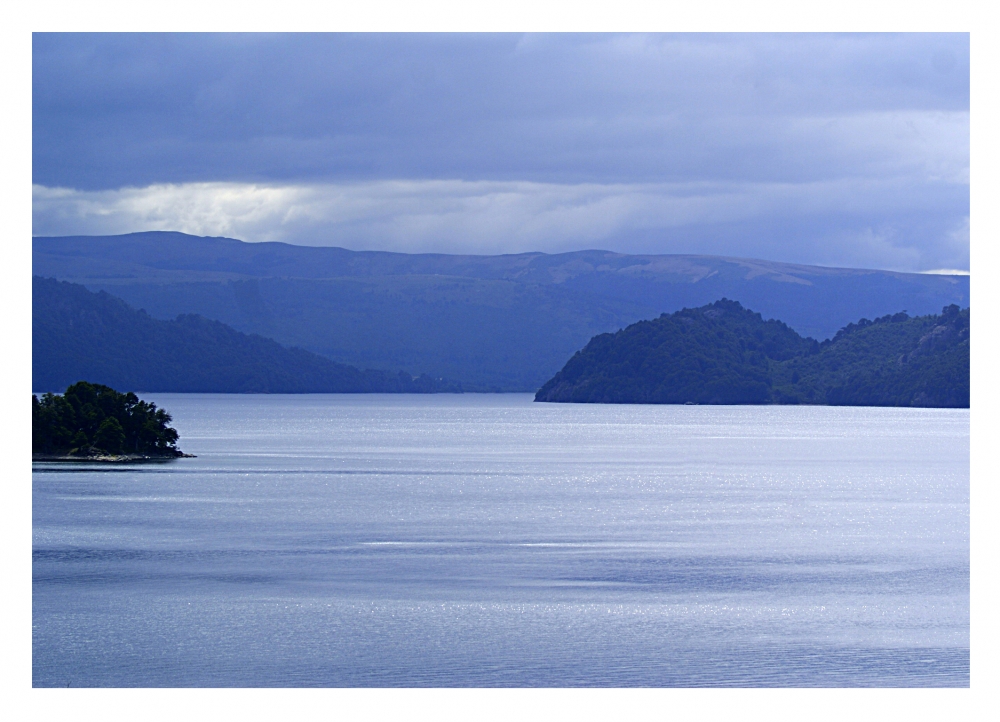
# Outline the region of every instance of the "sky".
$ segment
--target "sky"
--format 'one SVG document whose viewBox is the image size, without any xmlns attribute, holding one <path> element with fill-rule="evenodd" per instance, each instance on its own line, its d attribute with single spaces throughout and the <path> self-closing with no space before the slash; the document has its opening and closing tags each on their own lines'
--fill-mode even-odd
<svg viewBox="0 0 1000 722">
<path fill-rule="evenodd" d="M 596 248 L 628 253 L 699 253 L 822 265 L 920 271 L 969 270 L 969 34 L 401 34 L 35 34 L 33 38 L 33 234 L 38 235 L 106 234 L 159 230 L 367 250 L 461 253 L 557 252 Z"/>
</svg>

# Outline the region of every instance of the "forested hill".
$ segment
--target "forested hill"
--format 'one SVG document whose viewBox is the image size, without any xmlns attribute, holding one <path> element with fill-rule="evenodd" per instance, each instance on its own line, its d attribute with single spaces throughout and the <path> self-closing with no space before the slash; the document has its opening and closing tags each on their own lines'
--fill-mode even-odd
<svg viewBox="0 0 1000 722">
<path fill-rule="evenodd" d="M 935 313 L 948 304 L 969 305 L 969 277 L 809 266 L 751 259 L 690 255 L 632 255 L 599 250 L 486 256 L 393 253 L 197 237 L 174 232 L 149 232 L 115 236 L 33 238 L 33 274 L 81 284 L 93 291 L 104 290 L 158 319 L 171 320 L 182 314 L 196 314 L 221 322 L 243 333 L 253 333 L 360 368 L 404 369 L 413 374 L 452 379 L 470 388 L 500 391 L 535 391 L 564 365 L 567 359 L 596 335 L 685 307 L 694 308 L 726 296 L 785 323 L 802 335 L 825 339 L 849 322 L 907 309 L 915 315 Z M 351 239 L 316 239 L 333 243 Z"/>
<path fill-rule="evenodd" d="M 425 392 L 460 391 L 459 386 L 425 376 L 414 379 L 410 374 L 360 369 L 340 364 L 298 348 L 286 348 L 271 339 L 241 333 L 219 322 L 194 315 L 181 315 L 174 321 L 157 320 L 104 292 L 93 293 L 80 285 L 35 277 L 33 281 L 33 315 L 32 382 L 34 391 L 59 392 L 80 379 L 117 388 L 147 391 L 176 392 L 283 393 Z"/>
<path fill-rule="evenodd" d="M 823 343 L 801 336 L 780 321 L 765 319 L 737 303 L 724 299 L 708 305 L 637 323 L 615 333 L 596 336 L 536 393 L 536 401 L 608 403 L 795 404 L 946 407 L 970 407 L 970 310 L 953 305 L 945 307 L 940 315 L 910 317 L 904 312 L 851 324 Z"/>
</svg>

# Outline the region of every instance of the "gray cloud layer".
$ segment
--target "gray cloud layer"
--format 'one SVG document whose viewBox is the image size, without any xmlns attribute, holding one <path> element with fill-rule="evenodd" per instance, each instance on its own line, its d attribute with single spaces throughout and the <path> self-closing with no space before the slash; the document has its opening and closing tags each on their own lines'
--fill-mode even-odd
<svg viewBox="0 0 1000 722">
<path fill-rule="evenodd" d="M 837 35 L 57 35 L 34 35 L 34 229 L 37 234 L 139 230 L 154 227 L 347 247 L 486 252 L 603 247 L 626 251 L 722 253 L 797 261 L 921 270 L 968 266 L 969 47 L 967 34 Z"/>
</svg>

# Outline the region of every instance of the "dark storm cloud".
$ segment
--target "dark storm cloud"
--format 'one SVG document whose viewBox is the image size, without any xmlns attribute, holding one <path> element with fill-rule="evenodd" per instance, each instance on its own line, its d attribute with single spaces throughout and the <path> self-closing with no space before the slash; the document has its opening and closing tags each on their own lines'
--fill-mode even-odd
<svg viewBox="0 0 1000 722">
<path fill-rule="evenodd" d="M 556 250 L 574 246 L 614 246 L 615 250 L 691 250 L 792 260 L 909 268 L 968 267 L 969 47 L 968 34 L 830 35 L 35 35 L 33 63 L 35 233 L 164 227 L 240 232 L 246 238 L 422 250 Z"/>
<path fill-rule="evenodd" d="M 35 184 L 91 189 L 187 181 L 285 181 L 393 178 L 442 178 L 528 180 L 551 182 L 649 182 L 706 179 L 793 181 L 862 173 L 882 164 L 901 165 L 896 146 L 872 148 L 872 138 L 835 138 L 833 147 L 811 144 L 836 134 L 838 118 L 916 111 L 967 111 L 969 106 L 968 35 L 829 36 L 758 36 L 276 35 L 197 35 L 35 35 L 33 64 Z"/>
</svg>

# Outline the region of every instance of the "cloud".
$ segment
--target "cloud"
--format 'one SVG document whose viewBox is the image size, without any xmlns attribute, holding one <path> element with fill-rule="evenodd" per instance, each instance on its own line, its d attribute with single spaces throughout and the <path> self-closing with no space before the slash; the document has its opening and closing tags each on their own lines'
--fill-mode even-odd
<svg viewBox="0 0 1000 722">
<path fill-rule="evenodd" d="M 799 262 L 919 270 L 969 267 L 969 37 L 968 33 L 838 34 L 34 34 L 33 38 L 33 134 L 34 230 L 40 234 L 104 233 L 159 229 L 348 247 L 488 253 L 601 247 L 628 252 L 721 253 Z"/>
<path fill-rule="evenodd" d="M 113 234 L 145 230 L 177 230 L 199 235 L 230 236 L 253 242 L 280 241 L 308 245 L 336 245 L 354 249 L 465 253 L 555 252 L 585 248 L 601 248 L 634 253 L 700 253 L 781 259 L 805 263 L 917 270 L 968 265 L 966 186 L 940 181 L 933 187 L 900 180 L 844 180 L 809 183 L 755 183 L 559 184 L 518 181 L 419 180 L 287 185 L 224 183 L 159 184 L 142 188 L 90 191 L 33 186 L 34 235 Z M 940 223 L 957 209 L 959 216 L 947 227 Z"/>
<path fill-rule="evenodd" d="M 500 34 L 398 35 L 34 34 L 33 49 L 34 183 L 91 190 L 155 184 L 216 181 L 289 183 L 402 178 L 416 179 L 519 180 L 552 183 L 623 183 L 710 180 L 792 182 L 871 173 L 958 172 L 968 166 L 969 44 L 968 34 L 815 34 L 517 35 Z"/>
</svg>

